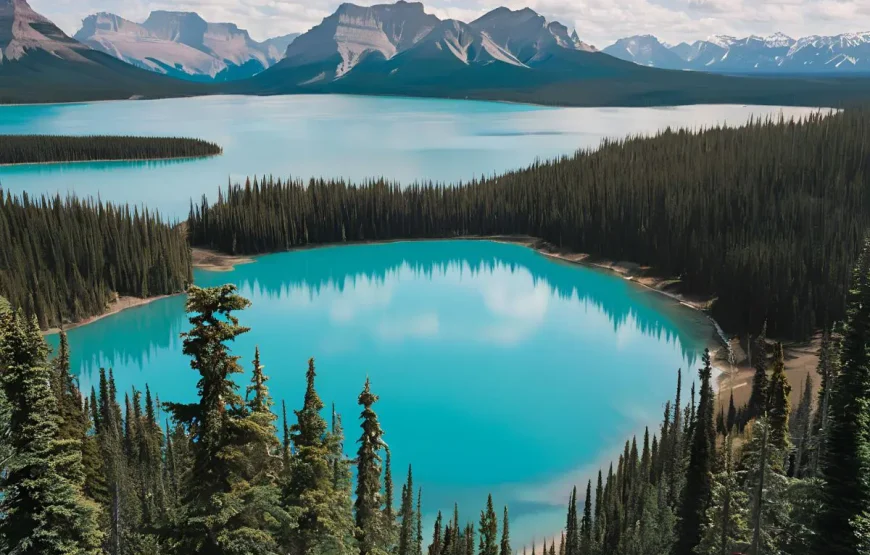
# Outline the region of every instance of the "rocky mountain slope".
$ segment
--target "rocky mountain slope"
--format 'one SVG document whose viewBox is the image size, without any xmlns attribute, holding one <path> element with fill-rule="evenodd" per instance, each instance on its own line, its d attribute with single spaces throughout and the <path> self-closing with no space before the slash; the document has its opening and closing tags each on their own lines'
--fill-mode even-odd
<svg viewBox="0 0 870 555">
<path fill-rule="evenodd" d="M 277 37 L 261 43 L 252 39 L 248 32 L 231 23 L 209 23 L 195 13 L 185 12 L 155 11 L 141 25 L 109 13 L 99 13 L 87 17 L 74 38 L 84 44 L 141 68 L 185 79 L 224 81 L 249 77 L 273 65 L 282 58 L 287 47 L 297 35 Z"/>
<path fill-rule="evenodd" d="M 36 102 L 85 100 L 196 94 L 200 89 L 134 67 L 88 47 L 69 37 L 49 20 L 33 10 L 25 0 L 0 0 L 0 102 Z"/>
</svg>

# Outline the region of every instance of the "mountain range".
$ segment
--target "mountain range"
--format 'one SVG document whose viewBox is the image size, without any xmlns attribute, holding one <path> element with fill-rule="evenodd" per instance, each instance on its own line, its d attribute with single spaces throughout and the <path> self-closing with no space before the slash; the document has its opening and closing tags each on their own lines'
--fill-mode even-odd
<svg viewBox="0 0 870 555">
<path fill-rule="evenodd" d="M 794 39 L 780 32 L 766 37 L 752 36 L 742 38 L 720 35 L 689 43 L 685 42 L 672 46 L 666 45 L 653 35 L 635 36 L 621 39 L 602 51 L 615 57 L 649 67 L 728 73 L 789 74 L 845 74 L 870 73 L 870 32 L 824 36 L 812 36 Z"/>
<path fill-rule="evenodd" d="M 870 79 L 734 77 L 697 71 L 669 71 L 655 67 L 660 57 L 669 54 L 675 69 L 683 69 L 673 59 L 691 59 L 701 64 L 721 48 L 729 55 L 716 58 L 724 68 L 723 58 L 752 59 L 748 52 L 738 55 L 737 40 L 724 39 L 672 48 L 639 40 L 627 40 L 621 47 L 644 65 L 640 65 L 598 51 L 561 23 L 550 21 L 530 9 L 497 8 L 469 23 L 429 15 L 420 3 L 401 2 L 363 7 L 345 3 L 311 30 L 297 37 L 281 37 L 260 44 L 233 24 L 210 24 L 195 14 L 156 11 L 141 25 L 106 13 L 86 18 L 77 40 L 66 35 L 49 20 L 33 11 L 25 0 L 0 0 L 0 103 L 97 100 L 213 94 L 268 94 L 335 93 L 463 98 L 580 106 L 643 106 L 709 103 L 836 105 L 866 100 L 870 94 Z"/>
<path fill-rule="evenodd" d="M 180 78 L 209 81 L 224 81 L 249 77 L 266 69 L 282 59 L 288 46 L 299 34 L 292 34 L 273 38 L 263 42 L 253 41 L 248 32 L 231 23 L 209 23 L 195 13 L 183 12 L 153 11 L 144 23 L 136 23 L 110 13 L 98 13 L 84 19 L 81 28 L 74 36 L 76 40 L 96 50 L 104 52 L 138 67 Z"/>
<path fill-rule="evenodd" d="M 97 51 L 69 37 L 49 20 L 31 9 L 26 0 L 0 0 L 0 102 L 39 102 L 93 100 L 120 98 L 197 94 L 202 92 L 176 80 L 134 67 L 102 52 Z"/>
</svg>

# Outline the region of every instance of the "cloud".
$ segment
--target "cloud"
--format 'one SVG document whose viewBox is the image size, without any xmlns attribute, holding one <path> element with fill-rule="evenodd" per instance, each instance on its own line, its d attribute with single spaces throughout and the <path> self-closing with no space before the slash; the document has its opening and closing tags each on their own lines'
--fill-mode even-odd
<svg viewBox="0 0 870 555">
<path fill-rule="evenodd" d="M 713 34 L 728 34 L 739 36 L 771 34 L 780 31 L 796 37 L 814 34 L 832 34 L 870 30 L 870 3 L 866 0 L 433 0 L 425 2 L 428 12 L 442 17 L 469 21 L 502 4 L 515 10 L 528 6 L 552 20 L 557 20 L 576 29 L 583 40 L 603 47 L 624 36 L 652 33 L 669 42 L 700 39 Z M 83 18 L 98 11 L 107 11 L 135 21 L 143 21 L 153 9 L 195 11 L 209 21 L 229 21 L 249 30 L 254 38 L 262 39 L 291 32 L 305 32 L 334 11 L 340 2 L 333 0 L 30 0 L 33 8 L 52 19 L 70 34 L 77 31 Z M 356 0 L 357 4 L 370 5 L 388 0 Z"/>
<path fill-rule="evenodd" d="M 401 319 L 388 321 L 381 321 L 376 328 L 376 332 L 377 336 L 384 340 L 391 341 L 400 341 L 412 338 L 428 338 L 437 336 L 440 330 L 440 323 L 439 316 L 435 313 L 426 313 L 405 319 Z"/>
</svg>

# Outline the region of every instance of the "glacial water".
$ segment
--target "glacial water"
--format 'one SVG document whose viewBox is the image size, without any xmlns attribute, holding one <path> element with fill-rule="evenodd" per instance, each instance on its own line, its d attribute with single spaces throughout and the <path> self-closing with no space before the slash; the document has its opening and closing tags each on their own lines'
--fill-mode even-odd
<svg viewBox="0 0 870 555">
<path fill-rule="evenodd" d="M 285 400 L 289 415 L 302 404 L 307 358 L 316 358 L 319 396 L 342 415 L 347 437 L 345 450 L 352 455 L 359 430 L 357 398 L 367 375 L 380 399 L 376 406 L 393 458 L 397 497 L 409 464 L 413 464 L 415 483 L 423 488 L 424 511 L 429 525 L 438 509 L 449 513 L 458 501 L 462 518 L 474 520 L 491 492 L 497 504 L 511 507 L 513 541 L 519 545 L 563 527 L 568 491 L 621 452 L 624 440 L 659 421 L 665 401 L 673 396 L 678 367 L 696 374 L 699 354 L 713 333 L 704 316 L 613 274 L 549 259 L 521 245 L 462 240 L 331 247 L 263 256 L 230 272 L 196 271 L 195 282 L 202 287 L 234 282 L 253 305 L 240 314 L 241 323 L 253 329 L 231 346 L 247 369 L 239 383 L 247 385 L 255 345 L 259 347 L 277 410 Z M 122 312 L 69 332 L 74 367 L 86 392 L 97 382 L 99 367 L 113 368 L 119 391 L 143 390 L 147 383 L 161 401 L 192 401 L 198 376 L 181 352 L 180 333 L 188 329 L 183 297 L 176 296 Z"/>
<path fill-rule="evenodd" d="M 282 97 L 218 97 L 57 105 L 0 106 L 0 134 L 96 134 L 198 137 L 224 146 L 223 156 L 192 161 L 83 163 L 0 167 L 0 186 L 12 192 L 78 194 L 146 206 L 173 217 L 186 218 L 191 198 L 198 201 L 204 193 L 214 199 L 218 188 L 253 175 L 363 179 L 380 176 L 405 183 L 416 181 L 460 181 L 522 167 L 535 161 L 570 154 L 578 149 L 597 147 L 603 138 L 652 133 L 669 126 L 695 128 L 717 124 L 742 124 L 752 116 L 801 116 L 812 109 L 747 106 L 692 106 L 669 108 L 555 108 L 493 102 L 342 96 L 286 96 Z"/>
<path fill-rule="evenodd" d="M 677 367 L 694 372 L 698 354 L 712 333 L 703 316 L 612 274 L 549 260 L 524 247 L 490 242 L 443 241 L 326 248 L 265 256 L 227 273 L 196 271 L 195 282 L 203 286 L 232 282 L 254 303 L 240 317 L 252 330 L 232 346 L 249 370 L 255 344 L 260 346 L 273 397 L 291 410 L 301 406 L 307 358 L 316 357 L 320 396 L 343 415 L 349 455 L 355 451 L 359 409 L 355 401 L 367 375 L 382 400 L 376 405 L 392 451 L 397 495 L 409 464 L 413 464 L 416 484 L 422 486 L 427 528 L 438 510 L 449 512 L 458 501 L 462 520 L 474 520 L 491 492 L 497 505 L 510 505 L 514 543 L 520 545 L 562 528 L 568 492 L 618 455 L 626 438 L 659 421 L 664 402 L 673 395 Z M 0 187 L 13 192 L 74 194 L 156 209 L 172 218 L 185 218 L 190 202 L 250 175 L 337 177 L 358 180 L 379 176 L 403 182 L 468 180 L 597 146 L 603 138 L 653 133 L 664 128 L 740 124 L 752 117 L 805 115 L 810 109 L 742 106 L 702 106 L 647 109 L 569 109 L 467 101 L 337 96 L 296 96 L 263 98 L 229 97 L 61 105 L 0 107 L 0 134 L 107 134 L 200 137 L 223 145 L 223 156 L 192 161 L 59 164 L 0 167 Z M 117 314 L 69 332 L 74 367 L 86 392 L 94 384 L 100 367 L 112 367 L 121 392 L 149 385 L 162 401 L 193 400 L 197 377 L 182 354 L 179 334 L 188 327 L 180 295 Z"/>
</svg>

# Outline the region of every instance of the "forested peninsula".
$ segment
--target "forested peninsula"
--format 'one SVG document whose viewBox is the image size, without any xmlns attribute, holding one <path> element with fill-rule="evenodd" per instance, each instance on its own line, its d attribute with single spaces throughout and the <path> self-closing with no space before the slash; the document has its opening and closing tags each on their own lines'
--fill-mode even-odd
<svg viewBox="0 0 870 555">
<path fill-rule="evenodd" d="M 103 136 L 11 135 L 0 135 L 0 165 L 98 161 L 145 160 L 174 159 L 213 156 L 223 153 L 221 147 L 216 144 L 199 139 L 163 137 Z"/>
<path fill-rule="evenodd" d="M 147 297 L 183 292 L 192 282 L 191 255 L 187 240 L 179 228 L 166 224 L 157 213 L 72 197 L 43 197 L 32 199 L 25 193 L 17 197 L 0 190 L 0 270 L 0 293 L 16 308 L 22 309 L 27 316 L 35 318 L 41 328 L 64 325 L 102 314 L 116 295 Z"/>
<path fill-rule="evenodd" d="M 333 180 L 285 181 L 268 178 L 226 188 L 212 205 L 205 199 L 192 206 L 188 224 L 192 244 L 236 255 L 286 250 L 300 245 L 399 239 L 522 234 L 537 237 L 559 247 L 616 260 L 627 260 L 651 266 L 664 275 L 679 276 L 686 291 L 714 296 L 713 315 L 727 329 L 756 332 L 766 320 L 771 335 L 805 337 L 843 317 L 850 275 L 870 216 L 867 163 L 870 152 L 870 111 L 849 110 L 834 114 L 818 114 L 801 121 L 759 120 L 738 128 L 717 127 L 698 131 L 666 130 L 653 137 L 606 141 L 601 147 L 490 178 L 452 185 L 428 183 L 407 186 L 381 181 L 356 184 Z"/>
</svg>

